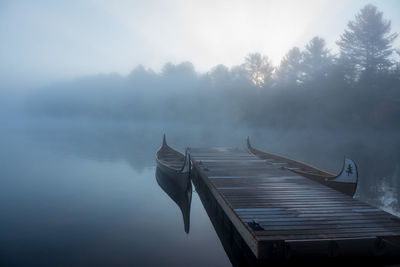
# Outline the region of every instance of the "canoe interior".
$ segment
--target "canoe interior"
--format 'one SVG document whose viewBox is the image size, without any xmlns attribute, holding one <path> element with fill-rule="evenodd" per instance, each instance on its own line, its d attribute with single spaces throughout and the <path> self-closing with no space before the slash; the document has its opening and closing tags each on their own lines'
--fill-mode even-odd
<svg viewBox="0 0 400 267">
<path fill-rule="evenodd" d="M 312 176 L 310 175 L 317 176 L 322 176 L 326 178 L 332 178 L 337 176 L 331 173 L 326 172 L 317 168 L 304 163 L 289 159 L 284 157 L 269 153 L 267 153 L 252 147 L 248 141 L 248 147 L 249 151 L 260 158 L 267 160 L 271 163 L 275 165 L 281 165 L 285 168 L 300 174 L 307 175 Z"/>
<path fill-rule="evenodd" d="M 350 196 L 354 196 L 357 188 L 357 183 L 344 183 L 332 181 L 339 175 L 335 175 L 321 170 L 317 168 L 304 163 L 289 159 L 284 157 L 261 151 L 252 147 L 248 137 L 247 142 L 247 146 L 249 151 L 256 156 L 261 159 L 267 160 L 271 164 L 280 166 L 293 172 L 320 183 L 333 189 L 340 192 Z"/>
<path fill-rule="evenodd" d="M 156 154 L 156 158 L 159 164 L 163 165 L 163 166 L 173 170 L 179 171 L 183 168 L 185 159 L 185 156 L 181 153 L 173 149 L 164 143 L 161 148 L 158 150 Z"/>
</svg>

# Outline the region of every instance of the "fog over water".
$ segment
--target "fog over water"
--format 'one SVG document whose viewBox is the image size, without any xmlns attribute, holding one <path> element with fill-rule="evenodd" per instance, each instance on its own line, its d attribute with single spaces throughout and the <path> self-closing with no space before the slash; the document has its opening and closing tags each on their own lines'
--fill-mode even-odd
<svg viewBox="0 0 400 267">
<path fill-rule="evenodd" d="M 250 135 L 254 144 L 263 149 L 289 156 L 335 173 L 339 171 L 345 154 L 355 159 L 359 165 L 361 183 L 356 197 L 398 214 L 398 197 L 392 186 L 399 180 L 398 161 L 398 150 L 392 147 L 393 136 L 378 133 L 355 138 L 342 133 L 304 132 L 293 133 L 271 129 L 255 129 L 232 127 L 218 127 L 208 128 L 201 125 L 175 124 L 158 122 L 66 120 L 20 118 L 19 123 L 8 124 L 2 120 L 0 161 L 2 181 L 1 195 L 2 203 L 8 203 L 0 207 L 2 214 L 0 252 L 2 264 L 64 266 L 73 265 L 159 265 L 200 266 L 209 265 L 230 266 L 229 262 L 207 215 L 194 191 L 191 212 L 191 226 L 189 234 L 184 233 L 182 216 L 176 204 L 158 187 L 155 177 L 155 163 L 154 154 L 161 142 L 162 133 L 167 132 L 169 144 L 182 151 L 187 146 L 230 146 L 244 148 L 246 135 Z M 379 138 L 380 145 L 371 144 L 371 139 Z M 379 186 L 388 186 L 389 190 Z"/>
<path fill-rule="evenodd" d="M 183 231 L 183 223 L 179 209 L 158 186 L 155 179 L 155 169 L 154 152 L 161 138 L 143 138 L 154 126 L 144 129 L 132 125 L 104 124 L 106 123 L 41 121 L 34 124 L 2 129 L 1 134 L 1 168 L 2 186 L 0 190 L 2 219 L 1 223 L 0 262 L 2 266 L 21 265 L 61 266 L 136 265 L 171 265 L 201 266 L 209 264 L 229 266 L 229 261 L 226 257 L 208 218 L 196 195 L 192 204 L 192 224 L 190 236 Z M 207 258 L 197 254 L 200 250 L 208 254 Z"/>
<path fill-rule="evenodd" d="M 190 231 L 186 235 L 180 209 L 156 179 L 156 153 L 165 132 L 169 145 L 182 152 L 188 147 L 237 147 L 245 150 L 248 135 L 254 147 L 312 165 L 335 174 L 341 171 L 345 155 L 358 164 L 359 180 L 356 198 L 400 216 L 400 63 L 398 1 L 372 1 L 373 6 L 364 1 L 310 1 L 306 4 L 288 1 L 255 1 L 248 5 L 239 1 L 222 1 L 214 6 L 214 1 L 183 3 L 173 0 L 169 6 L 155 0 L 144 4 L 127 1 L 73 1 L 69 4 L 42 0 L 33 5 L 28 1 L 3 1 L 0 5 L 0 112 L 0 266 L 232 266 L 194 187 L 190 213 Z M 367 33 L 372 49 L 362 44 L 363 33 Z M 267 10 L 275 19 L 264 16 Z"/>
</svg>

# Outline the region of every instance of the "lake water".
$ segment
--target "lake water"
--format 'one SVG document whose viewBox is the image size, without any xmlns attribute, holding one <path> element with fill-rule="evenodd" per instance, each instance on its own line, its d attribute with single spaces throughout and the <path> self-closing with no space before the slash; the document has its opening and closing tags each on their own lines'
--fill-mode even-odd
<svg viewBox="0 0 400 267">
<path fill-rule="evenodd" d="M 161 143 L 162 135 L 166 131 L 169 144 L 182 152 L 186 146 L 223 146 L 244 147 L 246 135 L 252 136 L 254 146 L 310 163 L 329 171 L 336 172 L 340 170 L 343 156 L 348 153 L 359 163 L 360 175 L 360 186 L 357 197 L 380 206 L 393 213 L 398 213 L 399 144 L 396 133 L 377 133 L 365 135 L 308 131 L 283 131 L 216 125 L 189 125 L 174 123 L 146 122 L 118 122 L 108 121 L 32 119 L 21 118 L 14 120 L 2 119 L 0 130 L 0 266 L 208 266 L 231 266 L 230 261 L 194 189 L 191 206 L 189 235 L 185 233 L 181 211 L 178 207 L 158 185 L 155 176 L 156 164 L 154 155 Z"/>
</svg>

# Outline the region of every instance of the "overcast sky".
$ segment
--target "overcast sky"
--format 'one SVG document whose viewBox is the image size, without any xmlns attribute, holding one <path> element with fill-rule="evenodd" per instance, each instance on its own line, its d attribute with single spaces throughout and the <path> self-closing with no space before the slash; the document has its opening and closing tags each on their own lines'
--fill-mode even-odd
<svg viewBox="0 0 400 267">
<path fill-rule="evenodd" d="M 38 85 L 58 79 L 67 79 L 84 75 L 115 72 L 125 75 L 131 71 L 136 65 L 141 64 L 159 71 L 163 64 L 169 61 L 176 63 L 187 60 L 192 62 L 198 71 L 203 72 L 220 63 L 229 66 L 240 64 L 249 52 L 259 52 L 270 57 L 275 65 L 279 64 L 280 59 L 293 46 L 303 47 L 313 36 L 318 35 L 326 39 L 330 47 L 335 51 L 336 47 L 335 42 L 344 30 L 347 24 L 363 6 L 369 3 L 375 4 L 384 14 L 384 18 L 392 20 L 392 31 L 400 32 L 400 0 L 367 1 L 363 0 L 310 0 L 306 1 L 270 0 L 201 0 L 197 1 L 169 0 L 130 1 L 126 0 L 68 0 L 62 1 L 48 0 L 0 0 L 0 84 L 25 84 Z M 400 46 L 400 40 L 396 40 L 396 47 Z"/>
</svg>

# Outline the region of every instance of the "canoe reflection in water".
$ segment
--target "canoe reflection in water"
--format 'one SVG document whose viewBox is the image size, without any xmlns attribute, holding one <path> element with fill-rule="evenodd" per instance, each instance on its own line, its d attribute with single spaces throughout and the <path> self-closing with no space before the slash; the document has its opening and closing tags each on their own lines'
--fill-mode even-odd
<svg viewBox="0 0 400 267">
<path fill-rule="evenodd" d="M 192 195 L 192 185 L 190 180 L 189 173 L 172 174 L 161 170 L 161 168 L 157 167 L 156 172 L 156 179 L 158 184 L 169 197 L 177 204 L 180 209 L 182 213 L 184 224 L 185 233 L 189 233 L 190 221 L 190 210 Z"/>
</svg>

